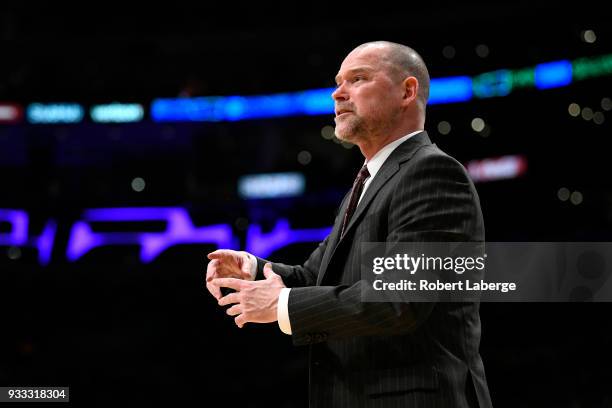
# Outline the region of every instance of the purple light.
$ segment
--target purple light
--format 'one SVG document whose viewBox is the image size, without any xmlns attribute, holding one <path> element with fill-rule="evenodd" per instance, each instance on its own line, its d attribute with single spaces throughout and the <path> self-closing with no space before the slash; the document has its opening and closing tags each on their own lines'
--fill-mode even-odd
<svg viewBox="0 0 612 408">
<path fill-rule="evenodd" d="M 8 221 L 11 225 L 11 233 L 0 233 L 0 245 L 19 246 L 28 246 L 37 248 L 39 255 L 39 262 L 44 265 L 48 264 L 50 260 L 56 229 L 56 222 L 53 220 L 49 220 L 40 236 L 37 238 L 33 237 L 29 239 L 28 232 L 29 216 L 24 210 L 12 210 L 0 209 L 0 221 Z"/>
<path fill-rule="evenodd" d="M 331 232 L 331 227 L 316 229 L 311 229 L 291 230 L 288 220 L 282 219 L 277 221 L 274 228 L 271 232 L 266 234 L 261 232 L 261 225 L 251 225 L 248 229 L 246 251 L 264 258 L 281 248 L 288 245 L 301 242 L 320 242 Z"/>
<path fill-rule="evenodd" d="M 85 210 L 82 219 L 75 222 L 71 229 L 66 250 L 66 256 L 69 261 L 74 262 L 93 249 L 98 247 L 114 245 L 137 245 L 141 246 L 140 257 L 143 263 L 151 262 L 167 249 L 177 244 L 191 244 L 214 243 L 220 248 L 239 249 L 239 239 L 235 237 L 230 224 L 220 224 L 198 227 L 194 226 L 186 209 L 177 207 L 148 207 L 144 208 L 106 208 Z M 287 219 L 277 220 L 272 232 L 263 233 L 260 225 L 252 225 L 247 229 L 246 250 L 260 256 L 265 257 L 285 246 L 301 242 L 320 242 L 330 233 L 331 227 L 315 229 L 306 229 L 292 230 Z M 0 221 L 8 221 L 11 225 L 10 232 L 0 234 L 0 245 L 19 246 L 31 246 L 38 249 L 40 264 L 47 265 L 50 261 L 58 225 L 55 220 L 49 219 L 39 237 L 28 237 L 29 216 L 25 211 L 0 209 Z M 134 221 L 166 221 L 166 230 L 161 232 L 97 232 L 92 230 L 90 222 L 132 222 Z"/>
<path fill-rule="evenodd" d="M 28 230 L 29 218 L 27 213 L 22 210 L 8 210 L 0 209 L 0 221 L 8 221 L 11 225 L 11 232 L 0 234 L 0 245 L 28 246 L 33 247 L 38 249 L 38 260 L 43 265 L 47 265 L 51 257 L 51 253 L 53 249 L 53 242 L 55 239 L 55 232 L 57 228 L 57 223 L 53 220 L 49 220 L 42 233 L 38 238 L 34 237 L 28 238 Z"/>
<path fill-rule="evenodd" d="M 84 219 L 88 221 L 162 221 L 168 219 L 175 211 L 184 211 L 184 209 L 175 207 L 128 207 L 120 208 L 106 208 L 88 209 L 84 211 Z"/>
<path fill-rule="evenodd" d="M 197 228 L 194 227 L 188 214 L 184 209 L 176 208 L 167 214 L 168 227 L 164 233 L 147 233 L 143 234 L 141 242 L 142 246 L 141 254 L 141 258 L 144 263 L 150 262 L 154 259 L 167 248 L 177 244 L 206 243 L 213 243 L 222 248 L 237 249 L 237 245 L 235 241 L 231 227 L 229 225 L 221 224 Z"/>
<path fill-rule="evenodd" d="M 26 245 L 28 236 L 28 224 L 29 218 L 27 212 L 20 210 L 14 210 L 0 209 L 0 221 L 8 221 L 11 225 L 11 232 L 7 233 L 0 233 L 0 245 L 17 246 Z"/>
<path fill-rule="evenodd" d="M 95 236 L 88 224 L 82 221 L 77 221 L 72 227 L 70 234 L 66 255 L 69 261 L 75 261 L 94 247 L 101 245 L 101 239 Z"/>
<path fill-rule="evenodd" d="M 55 236 L 57 229 L 57 223 L 51 219 L 47 223 L 43 231 L 39 237 L 35 241 L 35 245 L 38 249 L 39 255 L 39 261 L 42 265 L 46 265 L 49 263 L 52 252 L 53 244 Z"/>
<path fill-rule="evenodd" d="M 141 250 L 140 254 L 142 262 L 148 263 L 155 259 L 160 253 L 172 246 L 179 244 L 212 243 L 224 248 L 237 249 L 238 244 L 229 225 L 222 224 L 195 228 L 186 210 L 182 208 L 168 207 L 160 208 L 111 208 L 86 210 L 82 221 L 75 223 L 71 232 L 67 252 L 67 258 L 71 261 L 75 261 L 95 247 L 111 245 L 141 245 Z M 92 231 L 88 223 L 92 221 L 107 221 L 111 222 L 124 221 L 167 221 L 167 231 L 159 232 L 100 233 Z"/>
</svg>

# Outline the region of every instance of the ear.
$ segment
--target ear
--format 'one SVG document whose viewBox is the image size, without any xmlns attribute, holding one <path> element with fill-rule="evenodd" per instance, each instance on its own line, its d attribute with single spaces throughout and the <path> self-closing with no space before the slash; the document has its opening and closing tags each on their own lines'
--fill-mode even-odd
<svg viewBox="0 0 612 408">
<path fill-rule="evenodd" d="M 417 79 L 413 76 L 408 76 L 403 82 L 403 105 L 407 106 L 412 104 L 416 102 L 419 89 L 419 84 Z"/>
</svg>

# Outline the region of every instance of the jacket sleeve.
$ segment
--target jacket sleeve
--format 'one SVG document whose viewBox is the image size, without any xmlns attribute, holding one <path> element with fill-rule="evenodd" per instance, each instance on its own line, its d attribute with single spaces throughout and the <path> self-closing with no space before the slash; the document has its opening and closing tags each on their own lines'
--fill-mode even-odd
<svg viewBox="0 0 612 408">
<path fill-rule="evenodd" d="M 315 286 L 317 277 L 322 258 L 326 250 L 329 237 L 329 234 L 318 246 L 303 265 L 288 265 L 280 263 L 272 263 L 274 272 L 282 277 L 284 285 L 290 288 L 309 286 Z M 270 261 L 257 257 L 257 272 L 256 279 L 265 279 L 263 272 L 264 265 Z"/>
<path fill-rule="evenodd" d="M 482 227 L 482 216 L 475 191 L 464 168 L 454 159 L 442 153 L 433 153 L 413 161 L 407 171 L 395 175 L 401 177 L 394 187 L 389 208 L 388 218 L 379 221 L 388 223 L 386 242 L 390 244 L 404 242 L 466 241 L 479 239 L 479 226 Z M 388 335 L 415 331 L 430 316 L 436 303 L 378 302 L 362 302 L 362 296 L 374 290 L 367 280 L 360 280 L 349 286 L 325 286 L 297 288 L 290 292 L 288 305 L 294 343 L 299 345 L 346 337 L 372 335 Z"/>
</svg>

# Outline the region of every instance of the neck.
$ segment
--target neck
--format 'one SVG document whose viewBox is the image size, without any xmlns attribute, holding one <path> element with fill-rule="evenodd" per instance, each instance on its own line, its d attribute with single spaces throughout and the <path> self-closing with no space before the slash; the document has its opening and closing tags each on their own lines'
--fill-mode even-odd
<svg viewBox="0 0 612 408">
<path fill-rule="evenodd" d="M 371 160 L 375 155 L 387 145 L 403 137 L 420 129 L 415 128 L 410 130 L 394 132 L 386 136 L 364 140 L 361 141 L 357 144 L 362 154 L 367 161 Z"/>
</svg>

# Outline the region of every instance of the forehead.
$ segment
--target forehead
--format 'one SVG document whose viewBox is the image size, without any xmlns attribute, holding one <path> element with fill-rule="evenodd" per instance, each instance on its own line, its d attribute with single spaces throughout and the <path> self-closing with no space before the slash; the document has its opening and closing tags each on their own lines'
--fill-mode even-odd
<svg viewBox="0 0 612 408">
<path fill-rule="evenodd" d="M 336 84 L 344 77 L 348 75 L 360 72 L 377 72 L 384 71 L 385 65 L 385 55 L 386 50 L 382 47 L 374 46 L 365 46 L 367 47 L 358 48 L 350 52 L 343 61 L 335 78 Z"/>
<path fill-rule="evenodd" d="M 382 47 L 372 46 L 367 46 L 362 48 L 358 48 L 349 53 L 342 63 L 340 69 L 340 73 L 357 67 L 364 66 L 370 67 L 371 69 L 380 70 L 386 50 Z"/>
</svg>

